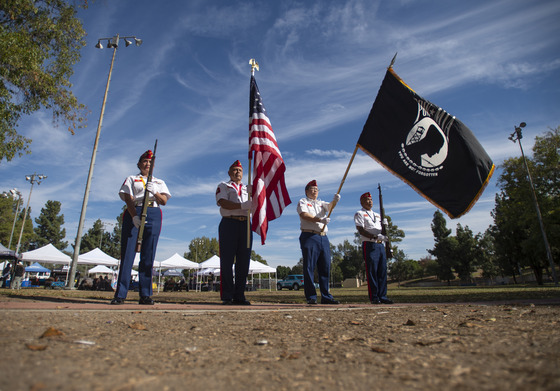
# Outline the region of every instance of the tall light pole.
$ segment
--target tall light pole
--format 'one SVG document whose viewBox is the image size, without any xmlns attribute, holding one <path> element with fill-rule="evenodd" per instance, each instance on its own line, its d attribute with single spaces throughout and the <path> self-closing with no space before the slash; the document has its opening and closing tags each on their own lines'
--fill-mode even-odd
<svg viewBox="0 0 560 391">
<path fill-rule="evenodd" d="M 115 58 L 120 39 L 123 39 L 127 48 L 133 42 L 128 39 L 134 39 L 136 46 L 140 46 L 142 44 L 142 40 L 132 36 L 120 37 L 118 34 L 111 38 L 100 38 L 95 46 L 96 48 L 103 49 L 102 40 L 107 40 L 107 48 L 114 48 L 111 62 L 105 91 L 95 139 L 84 196 L 75 244 L 73 257 L 66 288 L 71 289 L 73 286 L 80 249 L 82 235 L 91 183 L 101 129 L 109 87 Z"/>
<path fill-rule="evenodd" d="M 102 241 L 104 232 L 106 226 L 111 226 L 115 225 L 113 223 L 103 222 L 102 223 L 101 230 L 101 234 L 99 248 L 101 250 Z"/>
<path fill-rule="evenodd" d="M 42 174 L 38 174 L 34 173 L 34 174 L 26 176 L 26 180 L 31 182 L 31 186 L 30 193 L 29 193 L 27 205 L 25 210 L 18 241 L 15 251 L 17 256 L 19 252 L 25 222 L 29 208 L 30 201 L 33 187 L 34 183 L 40 184 L 43 180 L 47 178 L 47 176 Z"/>
<path fill-rule="evenodd" d="M 204 243 L 203 239 L 200 239 L 196 238 L 198 239 L 193 239 L 192 241 L 195 246 L 195 262 L 198 263 L 198 251 L 199 245 L 205 244 Z M 199 272 L 198 274 L 197 272 L 196 279 L 195 291 L 198 291 L 199 286 L 198 281 Z M 202 279 L 201 277 L 201 281 L 202 283 Z"/>
<path fill-rule="evenodd" d="M 16 188 L 9 190 L 13 198 L 17 195 L 18 198 L 16 208 L 13 224 L 9 241 L 8 249 L 12 248 L 11 247 L 14 232 L 17 218 L 19 213 L 19 208 L 22 198 L 22 194 Z"/>
<path fill-rule="evenodd" d="M 522 146 L 521 141 L 522 137 L 522 128 L 526 127 L 526 122 L 521 122 L 519 126 L 514 126 L 515 131 L 507 138 L 515 143 L 518 140 L 523 160 L 527 173 L 531 189 L 531 192 L 537 214 L 537 216 L 544 242 L 548 260 L 551 268 L 552 274 L 553 279 L 556 286 L 558 286 L 558 281 L 555 269 L 555 265 L 553 260 L 551 251 L 544 226 L 540 209 L 536 195 L 531 175 L 527 163 Z"/>
</svg>

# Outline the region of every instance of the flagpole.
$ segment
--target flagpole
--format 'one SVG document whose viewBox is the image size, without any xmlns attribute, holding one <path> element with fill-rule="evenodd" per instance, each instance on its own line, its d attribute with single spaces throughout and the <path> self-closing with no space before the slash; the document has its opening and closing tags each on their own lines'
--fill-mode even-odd
<svg viewBox="0 0 560 391">
<path fill-rule="evenodd" d="M 251 209 L 249 209 L 247 213 L 247 248 L 251 247 L 250 239 L 251 233 Z M 251 189 L 252 171 L 252 161 L 250 151 L 250 144 L 249 146 L 249 159 L 248 188 Z M 255 59 L 249 59 L 249 63 L 251 66 L 251 76 L 254 77 L 255 69 L 258 71 L 259 69 L 259 65 Z M 252 191 L 249 191 L 249 200 L 252 200 Z"/>
<path fill-rule="evenodd" d="M 344 183 L 348 173 L 358 149 L 358 145 L 357 144 L 351 158 L 341 182 L 337 192 L 337 194 L 340 194 L 340 192 Z M 388 68 L 389 69 L 391 69 L 395 63 L 398 52 L 396 52 L 392 59 Z M 333 209 L 334 209 L 335 205 L 333 205 L 330 209 L 328 214 L 327 217 L 330 217 L 331 214 Z M 320 232 L 323 232 L 326 226 L 325 224 Z"/>
<path fill-rule="evenodd" d="M 251 248 L 250 244 L 251 224 L 251 209 L 248 209 L 247 214 L 247 248 Z M 252 188 L 251 187 L 252 164 L 252 159 L 249 159 L 248 189 Z M 249 198 L 249 200 L 252 200 L 252 192 L 250 191 L 248 192 Z"/>
<path fill-rule="evenodd" d="M 340 192 L 347 176 L 350 168 L 353 162 L 353 161 L 358 149 L 358 145 L 357 144 L 350 160 L 346 170 L 342 179 L 340 185 L 336 194 L 340 194 Z M 327 217 L 331 217 L 330 216 L 336 204 L 333 204 L 328 213 Z M 323 232 L 326 226 L 325 224 L 320 232 Z"/>
</svg>

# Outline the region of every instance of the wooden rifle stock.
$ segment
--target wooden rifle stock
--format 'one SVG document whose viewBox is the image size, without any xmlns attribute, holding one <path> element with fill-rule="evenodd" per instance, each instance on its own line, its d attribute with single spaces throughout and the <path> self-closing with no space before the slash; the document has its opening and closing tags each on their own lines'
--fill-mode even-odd
<svg viewBox="0 0 560 391">
<path fill-rule="evenodd" d="M 392 251 L 391 246 L 390 239 L 387 232 L 387 228 L 385 224 L 383 222 L 385 218 L 383 203 L 382 194 L 380 184 L 378 184 L 379 197 L 380 213 L 382 229 L 382 233 L 386 238 L 387 236 L 387 240 L 385 243 L 386 256 L 387 260 L 391 258 L 392 258 Z"/>
<path fill-rule="evenodd" d="M 136 242 L 136 248 L 135 250 L 138 254 L 141 250 L 143 238 L 143 233 L 145 225 L 147 214 L 147 210 L 149 202 L 149 193 L 145 187 L 142 207 L 141 218 L 141 222 L 140 226 L 138 230 L 138 234 Z M 149 171 L 147 179 L 146 185 L 152 181 L 153 172 L 156 154 L 157 144 L 157 138 L 155 143 Z"/>
</svg>

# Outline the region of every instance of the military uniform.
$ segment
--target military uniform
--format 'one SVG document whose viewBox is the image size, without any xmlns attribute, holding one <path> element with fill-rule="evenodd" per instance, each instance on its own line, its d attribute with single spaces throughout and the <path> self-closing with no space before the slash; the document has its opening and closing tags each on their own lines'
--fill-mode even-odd
<svg viewBox="0 0 560 391">
<path fill-rule="evenodd" d="M 354 214 L 354 220 L 356 227 L 361 227 L 367 232 L 368 236 L 360 234 L 360 238 L 362 242 L 362 250 L 365 263 L 366 273 L 368 285 L 368 293 L 370 301 L 375 304 L 392 302 L 387 297 L 387 262 L 385 248 L 382 238 L 382 224 L 381 215 L 364 207 Z M 371 197 L 370 193 L 364 193 L 360 199 Z"/>
<path fill-rule="evenodd" d="M 319 287 L 321 295 L 321 303 L 330 304 L 339 304 L 329 292 L 329 281 L 331 261 L 330 244 L 327 235 L 328 229 L 325 222 L 331 206 L 331 203 L 311 198 L 307 196 L 299 201 L 297 208 L 297 212 L 300 217 L 300 225 L 301 233 L 299 239 L 302 252 L 303 261 L 304 291 L 308 304 L 316 304 L 317 298 L 317 294 L 314 282 L 314 270 L 317 268 L 319 279 Z M 318 222 L 310 221 L 301 216 L 303 212 L 324 222 Z M 314 180 L 307 184 L 306 191 L 310 187 L 317 186 L 316 181 Z"/>
<path fill-rule="evenodd" d="M 216 191 L 216 201 L 222 217 L 219 227 L 220 271 L 220 291 L 223 304 L 250 304 L 245 298 L 245 290 L 249 267 L 252 248 L 252 231 L 249 232 L 249 247 L 247 227 L 248 210 L 241 207 L 247 208 L 249 197 L 247 186 L 231 180 L 219 184 Z M 237 204 L 241 204 L 239 209 L 229 209 L 219 204 L 222 199 Z M 236 161 L 230 168 L 242 168 L 240 162 Z M 234 281 L 233 266 L 235 262 L 235 283 Z"/>
<path fill-rule="evenodd" d="M 142 304 L 154 304 L 149 302 L 143 303 L 143 298 L 150 298 L 152 294 L 152 270 L 162 223 L 162 212 L 158 203 L 153 194 L 149 194 L 147 213 L 143 234 L 138 271 L 139 292 Z M 115 297 L 112 304 L 119 304 L 126 298 L 131 279 L 131 273 L 136 253 L 136 243 L 138 235 L 138 229 L 134 224 L 132 217 L 128 209 L 123 212 L 121 238 L 121 259 Z M 147 177 L 139 174 L 127 177 L 120 189 L 119 196 L 124 202 L 126 194 L 131 196 L 135 204 L 136 216 L 141 216 Z M 171 197 L 169 190 L 163 180 L 152 177 L 153 193 L 165 195 L 167 199 Z M 151 160 L 151 150 L 141 156 L 140 160 L 148 154 Z"/>
</svg>

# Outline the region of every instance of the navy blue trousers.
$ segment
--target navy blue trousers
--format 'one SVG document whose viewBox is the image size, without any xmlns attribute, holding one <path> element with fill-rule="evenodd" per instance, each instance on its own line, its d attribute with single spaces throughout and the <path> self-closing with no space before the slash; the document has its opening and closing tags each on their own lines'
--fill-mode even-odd
<svg viewBox="0 0 560 391">
<path fill-rule="evenodd" d="M 161 229 L 162 217 L 162 213 L 160 208 L 147 208 L 147 213 L 146 222 L 144 228 L 138 271 L 138 277 L 140 297 L 148 297 L 152 296 L 152 270 L 156 252 L 157 245 Z M 121 239 L 121 259 L 115 297 L 125 299 L 127 295 L 131 279 L 131 273 L 136 253 L 135 250 L 138 233 L 138 229 L 133 225 L 132 219 L 128 211 L 124 211 L 123 217 Z M 142 211 L 142 207 L 136 207 L 136 212 L 139 217 Z"/>
<path fill-rule="evenodd" d="M 331 261 L 330 244 L 327 236 L 323 236 L 308 232 L 302 232 L 299 238 L 303 259 L 304 291 L 307 300 L 313 299 L 317 300 L 317 294 L 314 282 L 314 270 L 317 268 L 319 279 L 319 287 L 322 299 L 332 300 L 333 296 L 329 292 L 329 281 Z"/>
<path fill-rule="evenodd" d="M 383 299 L 387 299 L 387 263 L 386 259 L 385 246 L 381 243 L 368 242 L 364 241 L 362 244 L 363 254 L 365 262 L 368 287 L 368 292 L 370 301 L 375 301 Z"/>
<path fill-rule="evenodd" d="M 245 292 L 246 282 L 249 270 L 250 259 L 252 247 L 252 230 L 250 233 L 250 244 L 248 249 L 247 244 L 247 221 L 241 221 L 234 219 L 223 217 L 219 225 L 220 273 L 220 291 L 222 300 L 245 300 Z M 235 262 L 235 281 L 234 283 L 233 266 Z"/>
</svg>

